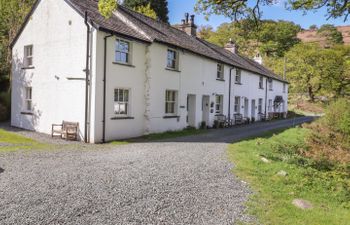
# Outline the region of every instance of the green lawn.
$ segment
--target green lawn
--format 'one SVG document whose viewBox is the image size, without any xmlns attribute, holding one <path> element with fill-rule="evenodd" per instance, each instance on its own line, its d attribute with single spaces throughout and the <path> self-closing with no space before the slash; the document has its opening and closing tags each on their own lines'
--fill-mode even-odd
<svg viewBox="0 0 350 225">
<path fill-rule="evenodd" d="M 302 128 L 293 128 L 276 134 L 269 133 L 263 138 L 257 138 L 244 141 L 230 145 L 228 152 L 230 159 L 236 166 L 233 172 L 249 183 L 255 193 L 252 197 L 248 204 L 249 212 L 257 217 L 260 223 L 265 224 L 281 225 L 287 224 L 296 225 L 350 225 L 350 165 L 344 166 L 337 165 L 324 162 L 317 162 L 301 157 L 299 152 L 303 150 L 307 150 L 304 143 L 304 139 L 307 134 L 307 130 Z M 303 210 L 292 205 L 292 200 L 300 198 L 310 201 L 313 205 L 313 209 Z M 282 170 L 286 171 L 288 175 L 284 177 L 276 174 Z M 269 159 L 271 163 L 266 163 L 261 160 L 261 156 Z"/>
<path fill-rule="evenodd" d="M 38 150 L 42 149 L 47 146 L 43 144 L 31 139 L 24 137 L 13 132 L 9 132 L 2 129 L 0 129 L 0 152 L 14 151 L 19 150 L 25 150 L 38 149 Z"/>
</svg>

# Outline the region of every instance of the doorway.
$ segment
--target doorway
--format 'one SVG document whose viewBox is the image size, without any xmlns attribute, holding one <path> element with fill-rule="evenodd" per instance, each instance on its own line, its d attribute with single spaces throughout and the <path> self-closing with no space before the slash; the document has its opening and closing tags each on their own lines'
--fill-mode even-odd
<svg viewBox="0 0 350 225">
<path fill-rule="evenodd" d="M 203 95 L 202 98 L 202 121 L 205 122 L 206 126 L 209 126 L 209 121 L 210 105 L 210 97 L 206 95 Z"/>
<path fill-rule="evenodd" d="M 250 99 L 246 98 L 244 100 L 244 117 L 248 117 L 249 109 L 249 100 Z"/>
<path fill-rule="evenodd" d="M 187 118 L 188 126 L 193 127 L 197 127 L 196 124 L 196 95 L 189 94 L 187 97 Z"/>
<path fill-rule="evenodd" d="M 252 117 L 256 118 L 256 111 L 255 113 L 256 109 L 256 101 L 254 98 L 251 102 L 251 117 L 254 118 Z"/>
</svg>

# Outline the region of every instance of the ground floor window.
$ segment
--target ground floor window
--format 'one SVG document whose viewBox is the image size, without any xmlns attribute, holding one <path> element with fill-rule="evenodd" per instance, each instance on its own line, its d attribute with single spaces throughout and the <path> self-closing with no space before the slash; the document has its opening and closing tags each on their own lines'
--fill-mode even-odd
<svg viewBox="0 0 350 225">
<path fill-rule="evenodd" d="M 235 96 L 234 101 L 234 110 L 236 113 L 240 113 L 240 96 Z"/>
<path fill-rule="evenodd" d="M 262 109 L 263 105 L 262 107 L 263 103 L 263 99 L 261 98 L 259 98 L 258 103 L 258 113 L 262 113 Z"/>
<path fill-rule="evenodd" d="M 171 114 L 175 115 L 176 114 L 177 98 L 177 91 L 171 90 L 166 90 L 165 107 L 165 113 L 167 114 Z"/>
<path fill-rule="evenodd" d="M 25 110 L 27 111 L 31 111 L 33 110 L 32 105 L 32 87 L 26 87 L 25 90 Z"/>
<path fill-rule="evenodd" d="M 124 116 L 128 115 L 129 111 L 129 97 L 130 93 L 129 89 L 123 89 L 119 88 L 114 90 L 114 113 L 118 115 L 124 115 Z"/>
<path fill-rule="evenodd" d="M 218 114 L 223 114 L 223 95 L 216 95 L 215 106 L 215 113 Z"/>
<path fill-rule="evenodd" d="M 271 107 L 273 107 L 272 103 L 272 99 L 269 99 L 268 106 L 269 113 L 270 112 L 274 111 L 273 110 L 273 108 Z"/>
</svg>

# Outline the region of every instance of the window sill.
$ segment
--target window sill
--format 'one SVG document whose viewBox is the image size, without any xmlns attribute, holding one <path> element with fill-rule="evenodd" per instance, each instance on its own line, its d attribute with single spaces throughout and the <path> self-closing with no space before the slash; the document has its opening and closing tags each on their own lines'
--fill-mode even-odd
<svg viewBox="0 0 350 225">
<path fill-rule="evenodd" d="M 25 70 L 35 69 L 35 67 L 33 66 L 29 66 L 27 67 L 23 67 L 20 69 Z"/>
<path fill-rule="evenodd" d="M 171 68 L 165 68 L 165 70 L 176 72 L 182 72 L 180 70 Z"/>
<path fill-rule="evenodd" d="M 218 78 L 215 80 L 225 82 L 225 80 L 221 78 Z"/>
<path fill-rule="evenodd" d="M 135 66 L 131 64 L 119 62 L 113 62 L 113 64 L 125 66 L 129 67 L 133 67 L 134 69 Z"/>
<path fill-rule="evenodd" d="M 241 82 L 235 82 L 235 84 L 239 85 L 243 85 L 242 84 Z"/>
<path fill-rule="evenodd" d="M 34 113 L 32 112 L 21 112 L 22 115 L 34 115 Z"/>
<path fill-rule="evenodd" d="M 132 120 L 136 118 L 132 117 L 129 117 L 125 116 L 127 117 L 114 117 L 110 119 L 112 120 Z"/>
<path fill-rule="evenodd" d="M 177 115 L 169 116 L 171 115 L 167 116 L 164 116 L 163 119 L 169 119 L 176 118 L 180 118 L 180 116 L 175 116 Z"/>
</svg>

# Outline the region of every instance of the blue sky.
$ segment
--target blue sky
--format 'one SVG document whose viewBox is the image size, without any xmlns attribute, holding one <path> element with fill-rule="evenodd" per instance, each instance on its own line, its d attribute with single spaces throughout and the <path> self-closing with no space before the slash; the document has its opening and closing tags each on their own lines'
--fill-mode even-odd
<svg viewBox="0 0 350 225">
<path fill-rule="evenodd" d="M 263 18 L 266 19 L 283 20 L 287 20 L 295 22 L 296 24 L 300 24 L 303 28 L 307 28 L 311 25 L 315 24 L 319 26 L 323 24 L 328 23 L 336 25 L 346 25 L 350 24 L 350 20 L 345 23 L 344 24 L 343 19 L 331 19 L 327 21 L 325 16 L 326 12 L 324 9 L 320 10 L 316 12 L 310 12 L 306 15 L 303 15 L 303 12 L 297 11 L 291 11 L 285 10 L 283 5 L 282 4 L 274 6 L 263 8 Z M 187 12 L 194 14 L 194 6 L 197 0 L 168 0 L 170 14 L 169 12 L 170 23 L 172 24 L 179 23 L 184 16 L 184 13 Z M 224 17 L 220 16 L 211 16 L 207 22 L 204 18 L 204 16 L 196 14 L 196 25 L 210 25 L 215 28 L 219 25 L 224 22 L 229 22 L 230 20 Z"/>
</svg>

